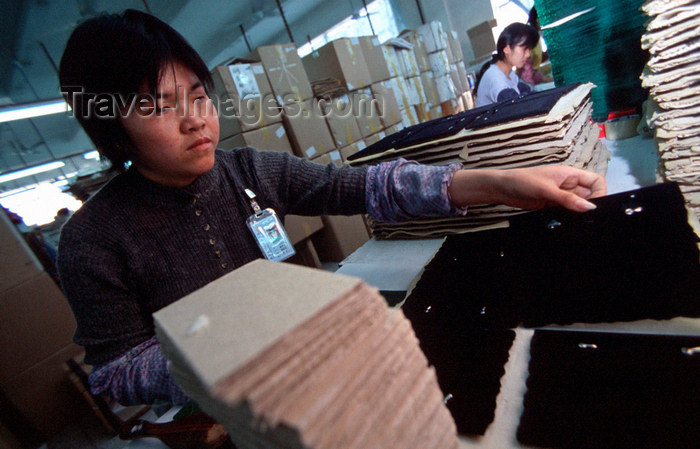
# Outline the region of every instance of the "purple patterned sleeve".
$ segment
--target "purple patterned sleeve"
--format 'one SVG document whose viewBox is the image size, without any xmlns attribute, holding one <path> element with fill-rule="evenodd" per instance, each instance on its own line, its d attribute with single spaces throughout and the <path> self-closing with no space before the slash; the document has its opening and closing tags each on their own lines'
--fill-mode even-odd
<svg viewBox="0 0 700 449">
<path fill-rule="evenodd" d="M 444 166 L 421 165 L 414 161 L 408 161 L 401 158 L 394 161 L 379 164 L 368 169 L 366 181 L 366 205 L 368 214 L 376 220 L 384 222 L 396 222 L 408 220 L 423 216 L 462 216 L 466 214 L 467 208 L 455 207 L 451 201 L 447 189 L 454 173 L 461 168 L 461 164 L 456 163 Z"/>
<path fill-rule="evenodd" d="M 131 349 L 127 353 L 112 361 L 93 369 L 88 380 L 92 394 L 106 394 L 123 405 L 152 404 L 156 399 L 168 401 L 175 405 L 185 404 L 189 399 L 180 387 L 176 385 L 167 368 L 169 363 L 163 353 L 155 336 Z"/>
</svg>

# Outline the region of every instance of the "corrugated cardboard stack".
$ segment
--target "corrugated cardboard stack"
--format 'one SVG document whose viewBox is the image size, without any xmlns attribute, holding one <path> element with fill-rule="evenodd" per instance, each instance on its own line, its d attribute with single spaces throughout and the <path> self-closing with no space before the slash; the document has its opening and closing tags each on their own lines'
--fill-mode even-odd
<svg viewBox="0 0 700 449">
<path fill-rule="evenodd" d="M 700 217 L 700 127 L 699 123 L 700 109 L 700 57 L 698 35 L 700 28 L 700 8 L 696 0 L 649 0 L 641 7 L 650 18 L 646 32 L 642 37 L 642 48 L 649 50 L 651 57 L 642 76 L 642 86 L 650 89 L 650 96 L 659 106 L 659 111 L 654 113 L 651 120 L 655 128 L 660 160 L 659 172 L 663 179 L 678 183 L 690 208 Z"/>
<path fill-rule="evenodd" d="M 513 168 L 558 163 L 584 168 L 605 174 L 610 154 L 598 138 L 599 130 L 590 120 L 591 109 L 590 94 L 593 84 L 571 85 L 532 94 L 507 104 L 491 105 L 425 123 L 389 137 L 384 141 L 355 155 L 350 161 L 354 165 L 373 164 L 401 157 L 427 164 L 440 165 L 459 162 L 466 168 Z M 390 223 L 368 222 L 376 238 L 418 238 L 435 237 L 506 225 L 504 219 L 522 211 L 511 207 L 492 205 L 471 206 L 466 217 L 415 220 L 410 222 Z"/>
<path fill-rule="evenodd" d="M 178 383 L 208 413 L 224 426 L 238 448 L 383 448 L 416 447 L 457 448 L 456 426 L 445 404 L 433 368 L 429 367 L 409 322 L 399 309 L 390 309 L 379 293 L 358 279 L 286 264 L 258 260 L 242 267 L 154 314 L 156 332 L 164 352 L 171 362 L 171 372 Z"/>
</svg>

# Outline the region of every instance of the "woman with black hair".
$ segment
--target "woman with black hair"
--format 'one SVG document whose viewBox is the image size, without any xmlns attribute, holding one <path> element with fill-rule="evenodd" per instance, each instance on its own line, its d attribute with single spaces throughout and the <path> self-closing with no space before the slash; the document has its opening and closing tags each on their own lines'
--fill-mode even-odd
<svg viewBox="0 0 700 449">
<path fill-rule="evenodd" d="M 497 53 L 493 55 L 492 60 L 488 62 L 481 68 L 476 88 L 477 94 L 476 106 L 478 107 L 511 99 L 530 92 L 532 88 L 520 79 L 512 68 L 522 68 L 530 54 L 530 50 L 537 44 L 540 35 L 535 28 L 529 25 L 520 23 L 514 23 L 507 26 L 500 34 L 497 43 Z"/>
<path fill-rule="evenodd" d="M 548 59 L 547 53 L 542 51 L 542 39 L 540 38 L 530 52 L 530 56 L 522 67 L 517 70 L 517 73 L 523 81 L 533 86 L 540 84 L 554 81 L 553 77 L 549 75 L 549 72 L 544 72 L 541 68 L 541 64 Z M 528 24 L 534 27 L 540 33 L 540 25 L 536 8 L 532 7 L 529 14 Z M 549 69 L 551 66 L 547 66 Z"/>
<path fill-rule="evenodd" d="M 460 165 L 428 166 L 400 159 L 368 167 L 322 165 L 282 152 L 240 148 L 229 151 L 218 150 L 219 126 L 217 110 L 210 95 L 211 76 L 200 56 L 176 30 L 153 16 L 130 9 L 123 14 L 101 15 L 79 24 L 68 41 L 59 67 L 60 86 L 76 117 L 103 156 L 120 172 L 79 208 L 62 228 L 58 256 L 59 279 L 78 323 L 74 341 L 86 349 L 85 361 L 94 367 L 88 379 L 92 394 L 107 394 L 124 405 L 166 400 L 176 404 L 187 402 L 187 396 L 172 379 L 155 333 L 152 313 L 264 254 L 246 224 L 253 212 L 247 190 L 253 192 L 261 209 L 274 208 L 282 223 L 286 214 L 322 215 L 367 213 L 378 221 L 398 221 L 420 216 L 465 215 L 467 205 L 500 203 L 523 208 L 537 208 L 556 203 L 581 212 L 596 207 L 585 199 L 605 194 L 605 179 L 597 174 L 567 166 L 546 166 L 509 170 L 462 170 Z"/>
</svg>

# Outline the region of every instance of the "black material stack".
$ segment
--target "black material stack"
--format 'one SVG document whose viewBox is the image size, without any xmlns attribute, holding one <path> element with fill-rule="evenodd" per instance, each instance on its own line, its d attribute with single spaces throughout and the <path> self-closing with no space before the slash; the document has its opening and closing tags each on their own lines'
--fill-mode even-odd
<svg viewBox="0 0 700 449">
<path fill-rule="evenodd" d="M 460 413 L 474 404 L 484 407 L 484 395 L 491 398 L 489 409 L 492 417 L 498 391 L 493 388 L 499 381 L 508 357 L 508 332 L 517 327 L 539 327 L 553 324 L 626 322 L 647 319 L 664 320 L 676 317 L 700 317 L 700 256 L 697 245 L 698 238 L 688 223 L 688 215 L 678 185 L 666 183 L 596 199 L 597 209 L 580 215 L 558 207 L 523 214 L 509 220 L 511 227 L 448 237 L 428 265 L 403 305 L 404 313 L 411 322 L 430 363 L 434 365 L 444 394 L 449 394 L 456 385 L 465 384 L 470 388 L 447 403 L 461 433 L 480 434 L 486 429 L 478 412 Z M 530 367 L 531 385 L 537 385 L 537 392 L 528 392 L 525 415 L 534 414 L 520 432 L 530 436 L 548 416 L 559 424 L 559 435 L 566 435 L 569 429 L 579 430 L 579 423 L 567 421 L 559 408 L 572 409 L 574 415 L 599 400 L 610 403 L 611 399 L 590 392 L 584 395 L 586 402 L 576 402 L 577 396 L 548 397 L 535 412 L 529 409 L 549 387 L 548 368 L 541 369 L 534 362 Z M 569 440 L 544 439 L 538 436 L 524 437 L 524 443 L 558 447 L 602 447 L 606 445 L 569 445 Z M 618 401 L 614 413 L 632 418 L 638 413 L 645 419 L 647 412 L 632 402 Z M 601 364 L 590 368 L 605 373 L 616 370 L 618 366 L 602 359 Z M 696 369 L 682 374 L 690 386 L 695 385 L 700 373 Z M 569 362 L 545 351 L 538 360 L 550 358 L 553 365 Z M 605 440 L 607 428 L 591 426 L 589 432 Z M 612 388 L 628 388 L 621 379 L 611 372 Z M 650 377 L 651 387 L 664 391 L 657 377 Z M 654 335 L 638 343 L 651 342 L 649 348 L 657 344 Z M 668 427 L 649 427 L 650 432 L 665 432 Z M 490 364 L 483 362 L 482 352 L 491 354 Z M 688 398 L 695 408 L 699 400 L 697 394 Z M 648 441 L 660 441 L 663 435 L 653 434 Z M 629 354 L 644 352 L 642 347 Z M 629 386 L 634 387 L 634 379 L 629 379 Z M 470 360 L 461 361 L 465 353 Z"/>
</svg>

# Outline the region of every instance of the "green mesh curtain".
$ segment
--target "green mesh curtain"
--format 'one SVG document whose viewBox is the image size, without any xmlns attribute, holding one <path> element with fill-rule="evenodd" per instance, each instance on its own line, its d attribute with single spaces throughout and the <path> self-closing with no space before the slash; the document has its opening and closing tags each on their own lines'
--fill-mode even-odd
<svg viewBox="0 0 700 449">
<path fill-rule="evenodd" d="M 640 40 L 645 28 L 646 18 L 640 8 L 645 0 L 578 0 L 574 1 L 552 0 L 535 0 L 535 4 L 542 27 L 579 12 L 592 8 L 592 10 L 565 23 L 542 31 L 551 61 L 554 79 L 557 86 L 577 82 L 592 82 L 598 87 L 592 90 L 593 110 L 593 119 L 600 122 L 605 121 L 610 111 L 639 107 L 649 94 L 642 88 L 639 77 L 648 59 L 648 53 L 641 49 Z"/>
</svg>

